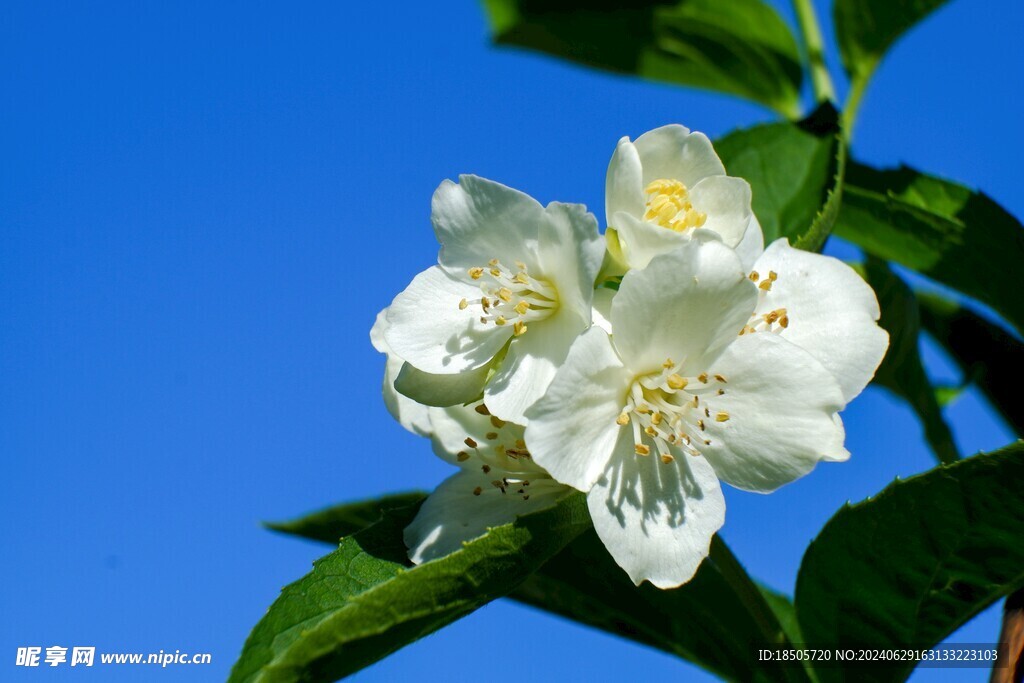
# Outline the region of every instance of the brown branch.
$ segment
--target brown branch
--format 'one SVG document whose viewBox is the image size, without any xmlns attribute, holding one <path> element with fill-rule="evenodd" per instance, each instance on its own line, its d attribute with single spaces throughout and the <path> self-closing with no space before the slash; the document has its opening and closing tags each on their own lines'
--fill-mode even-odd
<svg viewBox="0 0 1024 683">
<path fill-rule="evenodd" d="M 999 654 L 991 675 L 990 683 L 1022 683 L 1024 679 L 1024 625 L 1024 590 L 1020 590 L 1007 597 L 1004 607 L 1003 619 L 999 642 Z"/>
</svg>

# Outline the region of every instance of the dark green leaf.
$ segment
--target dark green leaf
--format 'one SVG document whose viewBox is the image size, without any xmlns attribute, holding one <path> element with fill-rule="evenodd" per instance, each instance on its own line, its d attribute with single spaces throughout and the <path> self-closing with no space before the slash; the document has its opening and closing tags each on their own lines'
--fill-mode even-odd
<svg viewBox="0 0 1024 683">
<path fill-rule="evenodd" d="M 728 680 L 741 681 L 807 681 L 806 674 L 799 668 L 774 668 L 757 661 L 757 648 L 770 644 L 781 645 L 787 642 L 784 628 L 756 584 L 744 572 L 725 544 L 716 537 L 709 556 L 690 582 L 677 589 L 663 591 L 646 584 L 636 587 L 610 557 L 594 532 L 590 531 L 581 536 L 521 585 L 511 597 L 563 616 L 638 642 L 661 649 L 694 663 Z"/>
<path fill-rule="evenodd" d="M 335 545 L 344 537 L 354 533 L 379 520 L 385 510 L 412 506 L 421 503 L 427 493 L 414 491 L 392 494 L 379 498 L 338 505 L 315 512 L 294 520 L 265 523 L 266 527 L 275 531 L 325 542 Z"/>
<path fill-rule="evenodd" d="M 597 68 L 663 81 L 724 92 L 751 99 L 794 118 L 799 112 L 799 96 L 803 73 L 797 44 L 787 25 L 772 8 L 761 0 L 701 0 L 614 2 L 610 0 L 484 0 L 495 43 L 533 49 Z"/>
<path fill-rule="evenodd" d="M 1009 370 L 1024 358 L 1024 343 L 1000 327 L 959 305 L 934 295 L 920 294 L 922 326 L 937 342 L 945 348 L 960 366 L 966 380 L 975 383 L 1018 436 L 1024 434 L 1024 402 L 1021 398 L 1019 377 Z"/>
<path fill-rule="evenodd" d="M 591 524 L 582 494 L 574 494 L 550 509 L 522 517 L 514 523 L 497 527 L 447 557 L 408 569 L 402 531 L 416 513 L 414 507 L 387 511 L 381 521 L 342 540 L 338 549 L 316 562 L 312 573 L 286 587 L 251 634 L 231 675 L 231 682 L 263 683 L 301 681 L 332 681 L 352 673 L 508 593 Z"/>
<path fill-rule="evenodd" d="M 890 46 L 905 32 L 948 0 L 836 0 L 833 8 L 837 40 L 847 73 L 855 80 L 867 80 Z"/>
<path fill-rule="evenodd" d="M 1024 474 L 1024 442 L 1018 442 L 992 453 L 978 455 L 892 484 L 875 497 L 857 504 L 844 506 L 828 523 L 806 551 L 799 574 L 796 593 L 797 612 L 802 633 L 812 647 L 843 647 L 928 648 L 937 644 L 987 606 L 1024 585 L 1024 498 L 1020 495 Z M 857 668 L 855 678 L 848 669 L 819 667 L 820 680 L 896 681 L 906 678 L 914 662 L 897 662 L 890 668 Z"/>
<path fill-rule="evenodd" d="M 753 209 L 761 224 L 766 244 L 780 237 L 787 237 L 794 246 L 809 233 L 826 235 L 830 231 L 839 207 L 840 193 L 835 184 L 843 169 L 837 116 L 834 109 L 827 104 L 801 123 L 772 123 L 730 133 L 716 142 L 715 146 L 730 175 L 742 177 L 751 184 Z M 803 246 L 815 249 L 821 246 L 808 244 Z"/>
<path fill-rule="evenodd" d="M 924 369 L 919 350 L 919 334 L 920 328 L 918 304 L 913 292 L 885 263 L 877 259 L 869 259 L 865 267 L 866 279 L 877 295 L 881 309 L 880 325 L 891 335 L 889 349 L 884 360 L 876 372 L 874 381 L 909 403 L 922 423 L 926 439 L 939 461 L 947 463 L 956 461 L 960 456 L 949 427 L 943 416 L 933 387 Z"/>
<path fill-rule="evenodd" d="M 881 171 L 851 161 L 847 173 L 845 190 L 836 233 L 880 258 L 898 263 L 989 305 L 1019 330 L 1024 328 L 1024 297 L 1019 296 L 1015 276 L 1024 253 L 1024 231 L 1019 221 L 986 196 L 952 182 L 923 174 L 909 168 Z"/>
<path fill-rule="evenodd" d="M 799 673 L 766 670 L 754 659 L 756 646 L 763 643 L 782 644 L 795 627 L 795 616 L 788 598 L 755 584 L 746 576 L 724 542 L 716 539 L 709 559 L 704 562 L 693 581 L 676 590 L 662 591 L 647 585 L 637 588 L 613 561 L 592 529 L 582 534 L 513 591 L 509 597 L 662 650 L 691 661 L 732 681 L 805 680 Z M 319 528 L 299 522 L 290 524 L 286 532 L 317 540 L 336 537 L 338 531 L 348 528 L 348 519 L 341 519 L 338 529 L 324 533 Z M 317 517 L 326 523 L 333 517 L 326 512 Z M 343 510 L 351 506 L 343 505 L 333 509 Z"/>
</svg>

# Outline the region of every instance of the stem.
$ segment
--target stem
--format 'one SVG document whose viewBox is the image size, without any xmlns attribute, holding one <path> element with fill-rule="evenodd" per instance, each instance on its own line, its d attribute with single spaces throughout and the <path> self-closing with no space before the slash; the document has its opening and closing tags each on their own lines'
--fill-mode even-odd
<svg viewBox="0 0 1024 683">
<path fill-rule="evenodd" d="M 870 79 L 871 73 L 855 75 L 852 79 L 843 110 L 842 119 L 842 126 L 843 134 L 848 144 L 852 139 L 853 131 L 863 96 Z"/>
<path fill-rule="evenodd" d="M 1019 590 L 1008 597 L 1004 606 L 1003 622 L 999 639 L 1000 647 L 999 655 L 991 674 L 990 683 L 1016 683 L 1024 678 L 1024 659 L 1021 654 L 1024 649 L 1024 590 Z"/>
<path fill-rule="evenodd" d="M 835 92 L 825 59 L 825 54 L 821 32 L 816 13 L 811 0 L 793 0 L 794 8 L 802 34 L 808 58 L 814 94 L 817 102 L 835 101 Z"/>
</svg>

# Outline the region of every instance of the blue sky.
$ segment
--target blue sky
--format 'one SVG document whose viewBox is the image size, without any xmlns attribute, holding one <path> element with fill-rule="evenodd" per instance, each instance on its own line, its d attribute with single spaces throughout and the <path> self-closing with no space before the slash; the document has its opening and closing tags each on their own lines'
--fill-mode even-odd
<svg viewBox="0 0 1024 683">
<path fill-rule="evenodd" d="M 770 118 L 770 113 L 738 100 L 595 73 L 528 54 L 488 47 L 482 11 L 475 3 L 40 3 L 11 0 L 0 11 L 0 145 L 0 453 L 3 457 L 0 574 L 0 678 L 20 681 L 26 673 L 12 666 L 17 646 L 94 645 L 102 651 L 210 651 L 212 667 L 166 669 L 152 680 L 222 680 L 250 630 L 283 585 L 305 573 L 324 547 L 269 534 L 257 525 L 337 502 L 438 483 L 448 472 L 426 445 L 391 422 L 379 397 L 381 361 L 367 341 L 374 314 L 437 256 L 429 219 L 429 197 L 440 180 L 470 171 L 515 186 L 542 200 L 583 201 L 601 214 L 604 172 L 616 139 L 675 121 L 714 135 Z M 977 3 L 955 0 L 894 48 L 867 95 L 854 147 L 859 158 L 878 164 L 907 163 L 984 189 L 1013 213 L 1024 214 L 1019 177 L 1023 8 L 1011 0 Z M 770 497 L 729 490 L 725 538 L 754 575 L 790 591 L 803 548 L 838 506 L 932 465 L 910 410 L 872 388 L 845 411 L 851 462 L 828 466 Z M 707 677 L 671 657 L 502 601 L 356 676 L 361 682 L 408 679 L 520 681 L 525 677 L 619 680 L 625 675 Z M 967 452 L 1001 446 L 1012 437 L 970 393 L 948 410 L 959 445 Z M 48 670 L 47 679 L 138 680 L 130 669 Z M 963 642 L 993 640 L 999 615 L 991 609 L 955 637 Z M 986 680 L 986 671 L 931 671 L 914 680 Z M 949 377 L 949 364 L 929 351 L 934 372 Z"/>
</svg>

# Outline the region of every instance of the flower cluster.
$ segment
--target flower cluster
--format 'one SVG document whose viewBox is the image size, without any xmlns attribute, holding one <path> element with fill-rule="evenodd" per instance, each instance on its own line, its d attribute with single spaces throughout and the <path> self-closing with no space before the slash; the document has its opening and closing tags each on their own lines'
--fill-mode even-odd
<svg viewBox="0 0 1024 683">
<path fill-rule="evenodd" d="M 725 506 L 720 480 L 746 491 L 769 492 L 808 473 L 820 461 L 845 461 L 844 430 L 838 413 L 869 383 L 888 346 L 874 292 L 851 268 L 833 258 L 794 249 L 783 238 L 765 247 L 746 181 L 727 175 L 707 136 L 673 124 L 618 143 L 606 174 L 606 234 L 582 205 L 553 203 L 545 207 L 523 193 L 472 175 L 441 184 L 432 200 L 432 223 L 441 247 L 437 265 L 419 274 L 378 318 L 370 338 L 387 357 L 383 395 L 391 413 L 408 429 L 431 439 L 435 453 L 460 469 L 432 493 L 405 534 L 412 561 L 418 563 L 446 555 L 490 528 L 552 504 L 574 489 L 585 492 L 595 529 L 612 556 L 637 584 L 646 580 L 661 588 L 676 587 L 692 578 L 724 520 Z"/>
</svg>

